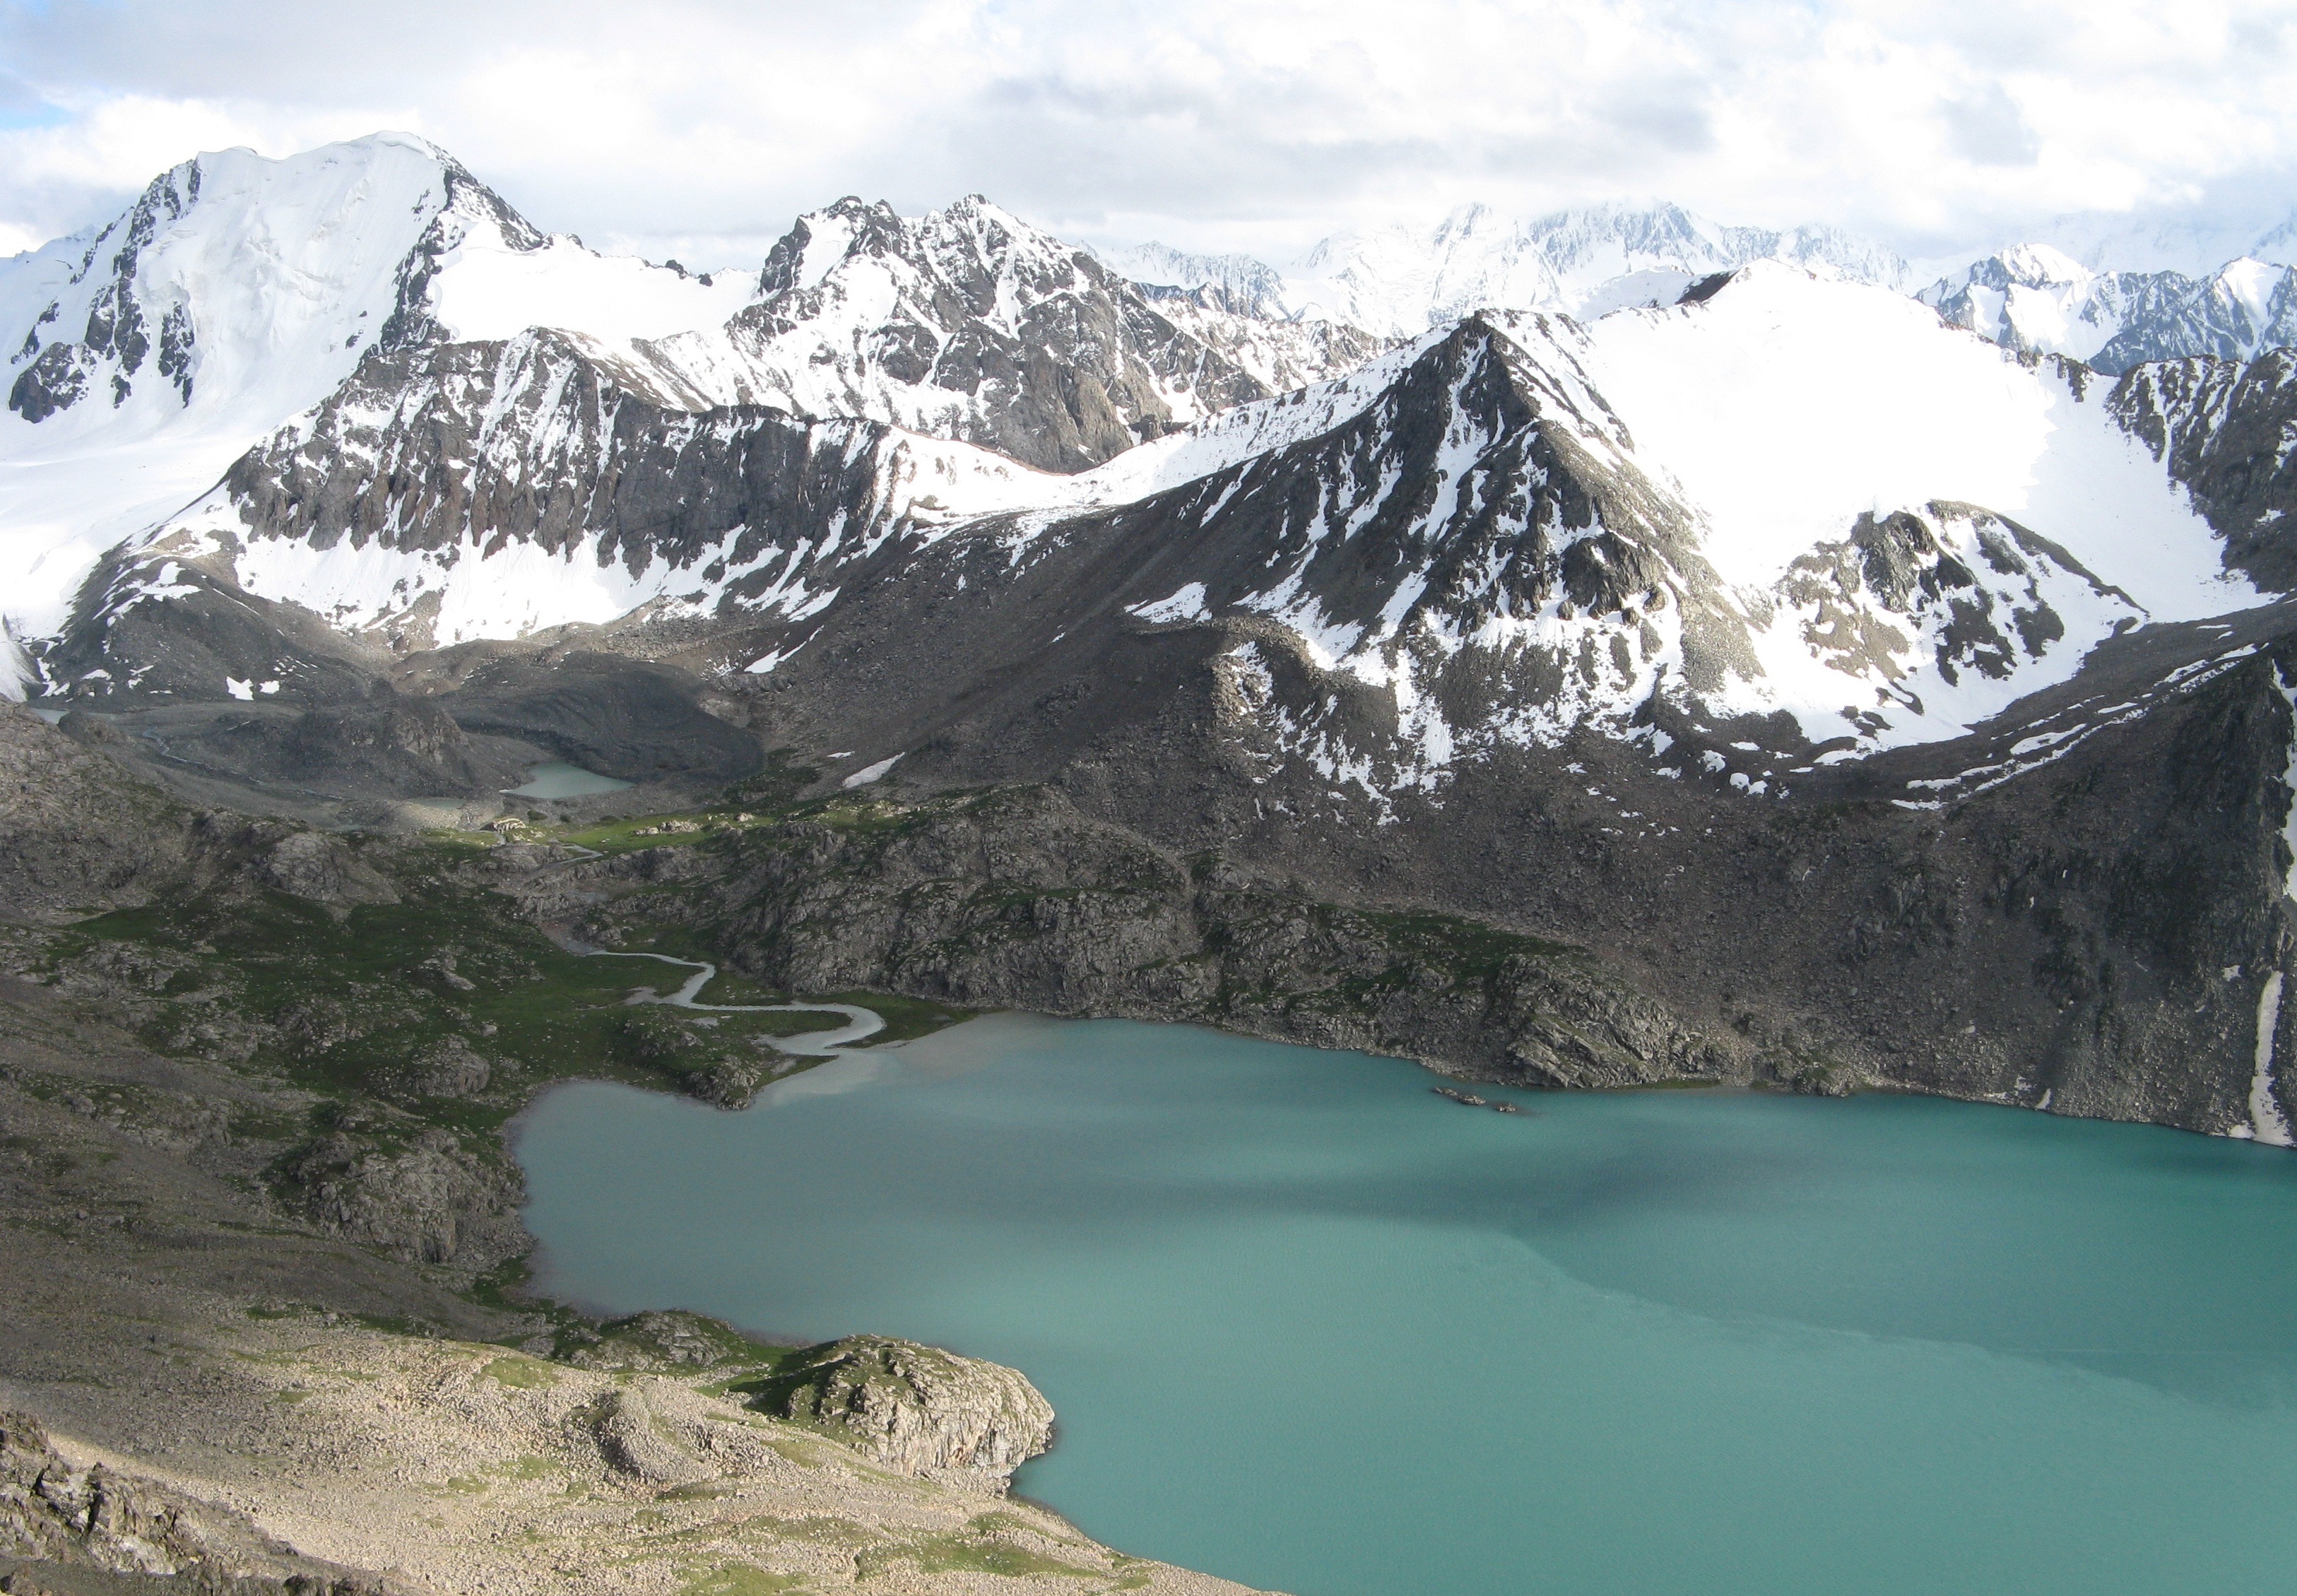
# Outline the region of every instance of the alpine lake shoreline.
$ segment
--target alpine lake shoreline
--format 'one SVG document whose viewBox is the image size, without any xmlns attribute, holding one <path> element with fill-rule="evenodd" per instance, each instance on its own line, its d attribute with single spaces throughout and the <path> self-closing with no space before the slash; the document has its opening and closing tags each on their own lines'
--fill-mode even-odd
<svg viewBox="0 0 2297 1596">
<path fill-rule="evenodd" d="M 717 838 L 808 810 L 868 819 L 874 804 L 761 804 L 753 787 L 706 810 L 401 838 L 255 827 L 269 855 L 207 868 L 140 903 L 0 926 L 0 1272 L 21 1286 L 0 1315 L 0 1589 L 72 1596 L 177 1591 L 356 1594 L 451 1590 L 646 1592 L 714 1596 L 836 1589 L 1229 1592 L 1241 1588 L 1100 1548 L 1046 1508 L 1006 1494 L 1012 1468 L 1050 1443 L 1051 1411 L 1016 1371 L 867 1334 L 811 1347 L 763 1344 L 719 1321 L 674 1310 L 607 1321 L 529 1294 L 513 1122 L 540 1094 L 568 1081 L 610 1080 L 738 1109 L 759 1086 L 825 1061 L 773 1050 L 835 1015 L 673 1008 L 630 963 L 575 951 L 495 889 L 513 879 Z M 968 1009 L 894 994 L 807 994 L 881 1015 L 871 1045 L 893 1045 L 972 1016 Z M 716 952 L 687 927 L 587 928 L 621 951 L 690 959 Z M 714 958 L 708 1001 L 762 1004 L 787 997 Z"/>
<path fill-rule="evenodd" d="M 868 789 L 804 797 L 811 774 L 778 765 L 698 807 L 556 824 L 515 819 L 409 838 L 258 827 L 164 892 L 88 916 L 0 926 L 0 998 L 11 1022 L 0 1089 L 1 1272 L 23 1282 L 1 1379 L 0 1571 L 29 1553 L 25 1589 L 76 1592 L 657 1591 L 695 1596 L 831 1589 L 1234 1591 L 1242 1587 L 1107 1551 L 1042 1507 L 1003 1493 L 1012 1469 L 1050 1441 L 1050 1411 L 1015 1371 L 866 1334 L 810 1347 L 772 1345 L 675 1307 L 607 1321 L 530 1295 L 514 1122 L 551 1087 L 600 1079 L 742 1109 L 762 1086 L 822 1061 L 777 1054 L 774 1041 L 820 1028 L 809 1014 L 680 1009 L 638 995 L 640 972 L 573 947 L 713 963 L 712 1002 L 855 1004 L 885 1018 L 872 1048 L 926 1035 L 986 1010 L 871 989 L 803 991 L 763 980 L 737 926 L 698 912 L 690 863 L 796 836 L 879 840 L 1011 795 Z M 1340 984 L 1335 1004 L 1371 1002 L 1417 985 L 1500 982 L 1515 960 L 1566 958 L 1571 951 L 1449 916 L 1392 914 L 1377 926 L 1404 952 L 1386 973 Z M 1180 1018 L 1272 1041 L 1317 1041 L 1315 1024 L 1239 1004 Z M 1828 1077 L 1620 1081 L 1618 1090 L 1844 1090 Z M 1455 1080 L 1504 1079 L 1450 1060 L 1399 1055 Z M 1323 1044 L 1390 1052 L 1336 1027 Z"/>
</svg>

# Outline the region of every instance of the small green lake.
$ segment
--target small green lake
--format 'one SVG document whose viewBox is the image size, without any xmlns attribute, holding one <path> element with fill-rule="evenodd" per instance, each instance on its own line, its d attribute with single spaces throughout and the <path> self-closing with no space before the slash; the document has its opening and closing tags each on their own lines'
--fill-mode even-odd
<svg viewBox="0 0 2297 1596">
<path fill-rule="evenodd" d="M 688 1305 L 770 1336 L 814 1339 L 866 1329 L 936 1343 L 1025 1370 L 1061 1415 L 1057 1449 L 1023 1471 L 1018 1486 L 1118 1548 L 1304 1596 L 2224 1596 L 2293 1588 L 2297 1544 L 2297 1155 L 2244 1144 L 1908 1097 L 1821 1100 L 1725 1093 L 1511 1094 L 1520 1116 L 1453 1104 L 1413 1065 L 1146 1024 L 998 1016 L 793 1079 L 742 1115 L 595 1082 L 553 1090 L 520 1123 L 543 1290 L 604 1310 Z"/>
</svg>

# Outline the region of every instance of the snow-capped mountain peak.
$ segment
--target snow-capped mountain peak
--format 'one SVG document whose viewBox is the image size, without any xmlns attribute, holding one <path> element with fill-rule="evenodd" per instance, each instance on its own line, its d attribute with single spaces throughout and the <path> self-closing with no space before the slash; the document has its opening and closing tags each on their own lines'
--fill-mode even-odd
<svg viewBox="0 0 2297 1596">
<path fill-rule="evenodd" d="M 1624 306 L 1665 302 L 1696 279 L 1764 259 L 1780 259 L 1848 280 L 1896 286 L 1906 274 L 1905 263 L 1883 247 L 1829 227 L 1782 230 L 1719 225 L 1672 203 L 1597 205 L 1519 220 L 1480 203 L 1461 206 L 1428 231 L 1398 226 L 1335 234 L 1310 250 L 1286 284 L 1287 304 L 1297 313 L 1317 313 L 1352 322 L 1387 337 L 1409 336 L 1481 309 L 1560 309 L 1585 319 Z"/>
<path fill-rule="evenodd" d="M 746 277 L 714 284 L 666 268 L 599 256 L 571 239 L 547 237 L 445 151 L 411 134 L 382 133 L 274 160 L 241 148 L 201 155 L 158 176 L 131 206 L 101 227 L 0 263 L 0 341 L 7 407 L 0 420 L 0 556 L 30 578 L 5 596 L 8 624 L 33 635 L 55 624 L 100 551 L 187 502 L 253 441 L 338 388 L 368 355 L 455 339 L 499 339 L 541 322 L 616 341 L 721 323 L 752 296 Z"/>
</svg>

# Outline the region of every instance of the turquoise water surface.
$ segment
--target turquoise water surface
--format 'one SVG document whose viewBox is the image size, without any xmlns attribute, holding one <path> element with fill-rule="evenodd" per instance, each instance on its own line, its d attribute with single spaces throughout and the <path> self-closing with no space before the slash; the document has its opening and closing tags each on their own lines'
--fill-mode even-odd
<svg viewBox="0 0 2297 1596">
<path fill-rule="evenodd" d="M 1025 1370 L 1060 1412 L 1057 1449 L 1023 1471 L 1018 1486 L 1119 1549 L 1307 1596 L 1387 1593 L 1761 1596 L 2218 1596 L 2297 1587 L 2297 1155 L 2195 1136 L 1898 1096 L 1832 1101 L 1711 1092 L 1511 1095 L 1527 1113 L 1509 1117 L 1444 1100 L 1413 1065 L 1156 1025 L 994 1016 L 881 1056 L 832 1062 L 740 1115 L 599 1082 L 550 1092 L 520 1127 L 544 1291 L 605 1310 L 688 1305 L 769 1336 L 816 1339 L 865 1329 L 930 1341 Z"/>
</svg>

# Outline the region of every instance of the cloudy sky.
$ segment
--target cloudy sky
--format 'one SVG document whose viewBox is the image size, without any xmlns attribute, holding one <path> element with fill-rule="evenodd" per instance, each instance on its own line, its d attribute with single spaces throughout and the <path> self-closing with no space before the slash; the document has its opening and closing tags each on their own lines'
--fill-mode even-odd
<svg viewBox="0 0 2297 1596">
<path fill-rule="evenodd" d="M 852 192 L 918 211 L 976 190 L 1070 236 L 1249 250 L 1281 260 L 1335 228 L 1430 218 L 1470 199 L 1527 213 L 1597 198 L 1669 196 L 1726 222 L 1831 222 L 1875 234 L 1913 256 L 2003 241 L 2070 210 L 2165 215 L 2254 231 L 2297 202 L 2297 18 L 2291 5 L 2120 0 L 1561 0 L 1549 4 L 1334 0 L 395 0 L 388 5 L 131 0 L 0 0 L 0 254 L 105 217 L 159 170 L 198 151 L 243 144 L 273 155 L 386 127 L 416 131 L 448 147 L 540 225 L 600 244 L 712 266 L 751 262 L 796 212 Z"/>
</svg>

